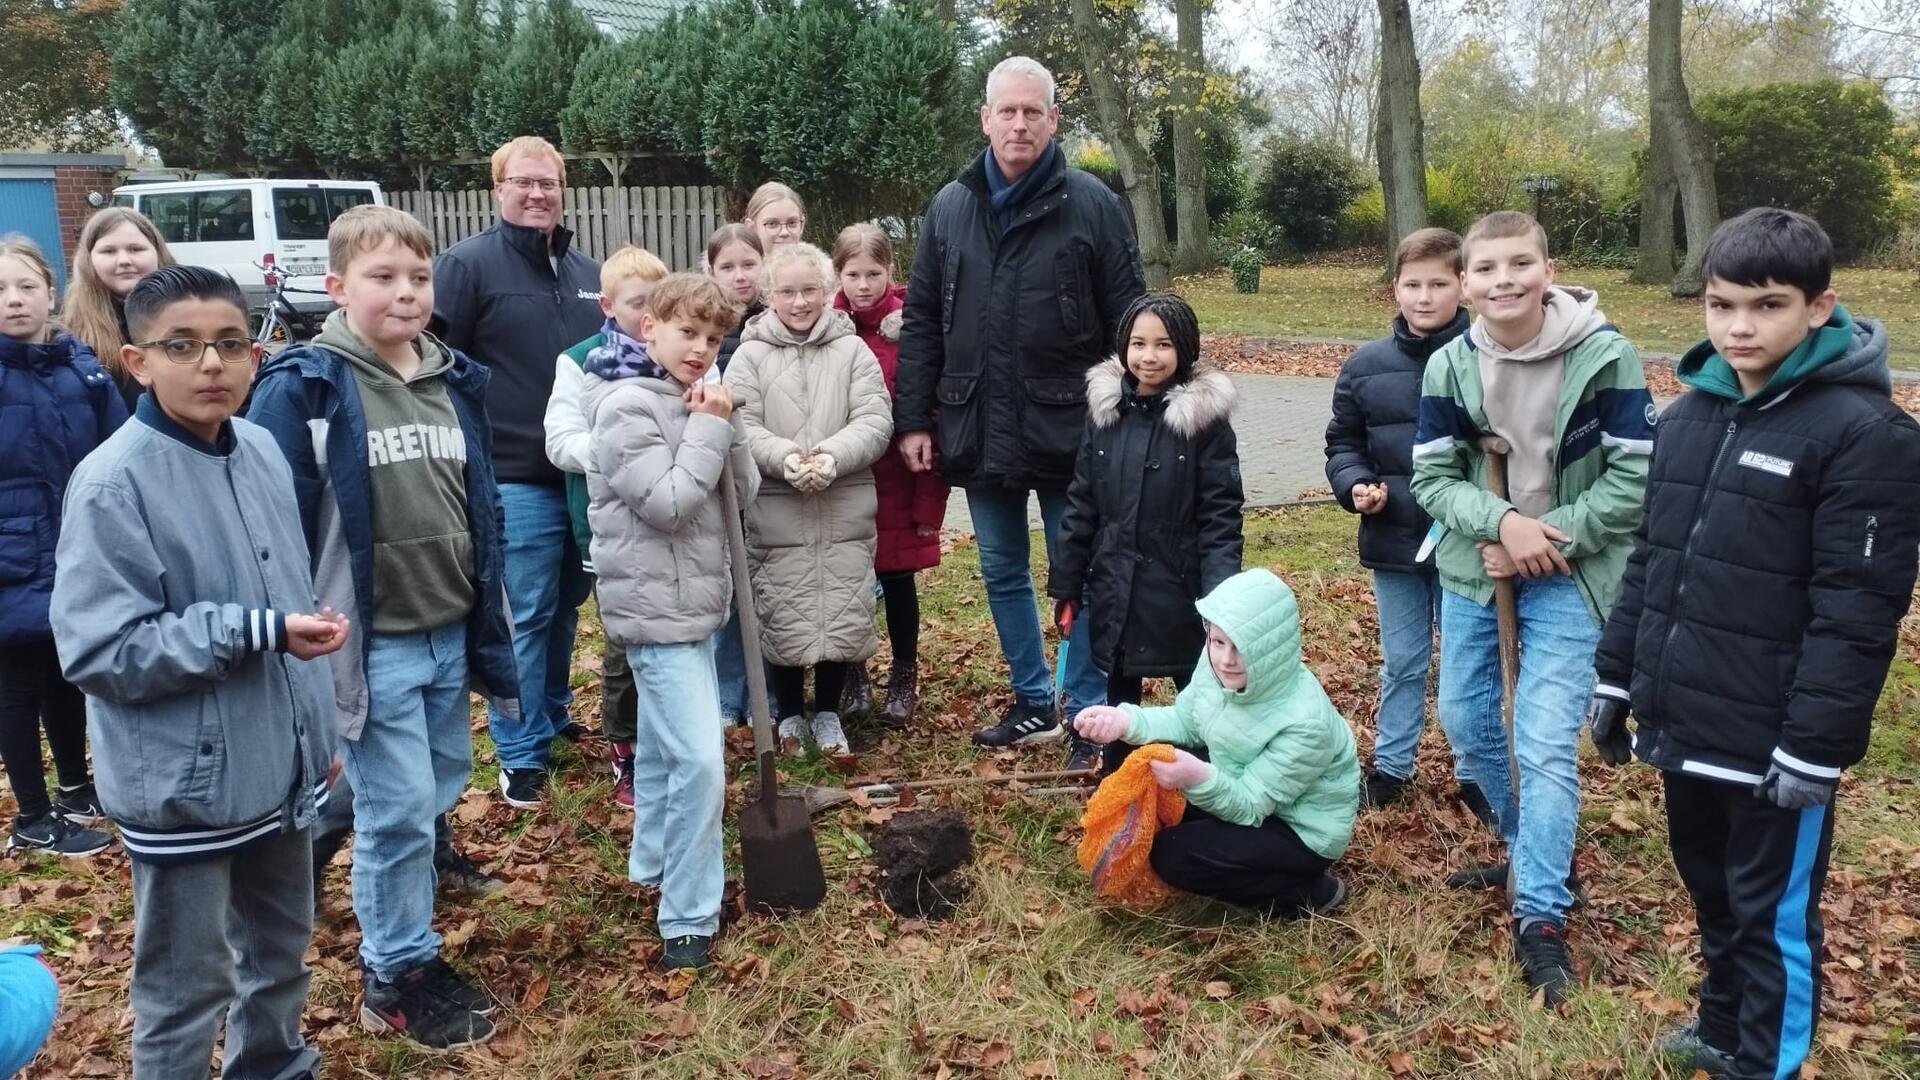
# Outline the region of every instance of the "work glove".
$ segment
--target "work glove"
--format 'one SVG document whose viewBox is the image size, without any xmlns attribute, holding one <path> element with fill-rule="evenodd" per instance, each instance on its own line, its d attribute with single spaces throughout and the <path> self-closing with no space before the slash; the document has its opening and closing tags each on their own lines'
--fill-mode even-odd
<svg viewBox="0 0 1920 1080">
<path fill-rule="evenodd" d="M 1084 707 L 1075 717 L 1074 726 L 1079 734 L 1092 742 L 1105 744 L 1124 738 L 1129 722 L 1126 712 L 1119 707 L 1101 705 Z"/>
<path fill-rule="evenodd" d="M 1784 810 L 1797 810 L 1830 803 L 1837 785 L 1833 782 L 1806 780 L 1783 770 L 1776 764 L 1771 764 L 1762 782 L 1753 789 L 1755 797 L 1765 799 Z"/>
<path fill-rule="evenodd" d="M 1077 606 L 1073 601 L 1057 599 L 1054 605 L 1054 623 L 1062 638 L 1070 637 L 1073 623 L 1077 613 Z"/>
<path fill-rule="evenodd" d="M 1630 703 L 1619 698 L 1595 693 L 1591 698 L 1588 714 L 1588 720 L 1592 741 L 1602 760 L 1610 765 L 1624 765 L 1632 758 L 1632 742 L 1628 726 Z"/>
<path fill-rule="evenodd" d="M 786 456 L 782 463 L 782 467 L 784 478 L 788 484 L 802 490 L 806 490 L 802 485 L 803 478 L 809 473 L 809 467 L 800 453 L 794 452 Z"/>
<path fill-rule="evenodd" d="M 1210 778 L 1214 767 L 1187 751 L 1175 748 L 1175 758 L 1170 762 L 1157 760 L 1150 762 L 1150 768 L 1161 786 L 1168 789 L 1183 790 L 1199 784 Z"/>
</svg>

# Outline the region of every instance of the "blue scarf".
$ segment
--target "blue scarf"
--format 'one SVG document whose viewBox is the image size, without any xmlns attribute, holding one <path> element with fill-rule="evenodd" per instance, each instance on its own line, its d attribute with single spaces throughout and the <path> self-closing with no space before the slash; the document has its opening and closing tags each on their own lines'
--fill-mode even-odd
<svg viewBox="0 0 1920 1080">
<path fill-rule="evenodd" d="M 998 227 L 1003 232 L 1011 225 L 1015 214 L 1030 198 L 1045 176 L 1050 175 L 1053 163 L 1060 153 L 1057 142 L 1050 142 L 1044 152 L 1019 179 L 1010 182 L 1004 177 L 990 147 L 986 153 L 985 173 L 991 208 Z"/>
<path fill-rule="evenodd" d="M 669 374 L 651 359 L 643 342 L 629 336 L 620 328 L 615 319 L 608 317 L 602 327 L 603 343 L 588 352 L 583 368 L 586 372 L 605 380 L 640 378 L 668 380 Z"/>
</svg>

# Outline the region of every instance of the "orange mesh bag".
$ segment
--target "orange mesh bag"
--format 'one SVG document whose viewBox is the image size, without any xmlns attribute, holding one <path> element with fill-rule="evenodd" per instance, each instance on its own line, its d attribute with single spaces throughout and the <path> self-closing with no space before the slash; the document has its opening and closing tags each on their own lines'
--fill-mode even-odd
<svg viewBox="0 0 1920 1080">
<path fill-rule="evenodd" d="M 1089 872 L 1097 895 L 1125 902 L 1144 903 L 1167 899 L 1178 892 L 1159 878 L 1149 864 L 1149 853 L 1157 830 L 1177 824 L 1184 814 L 1186 799 L 1182 792 L 1161 788 L 1149 767 L 1152 761 L 1173 761 L 1175 748 L 1165 744 L 1152 744 L 1132 751 L 1120 768 L 1102 782 L 1089 801 L 1081 821 L 1085 832 L 1076 852 L 1080 867 Z"/>
</svg>

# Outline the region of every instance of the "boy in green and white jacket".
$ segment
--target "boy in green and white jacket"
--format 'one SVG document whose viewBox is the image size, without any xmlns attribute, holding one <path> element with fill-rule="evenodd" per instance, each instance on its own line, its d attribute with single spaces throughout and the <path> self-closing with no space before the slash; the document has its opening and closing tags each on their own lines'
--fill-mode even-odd
<svg viewBox="0 0 1920 1080">
<path fill-rule="evenodd" d="M 1435 521 L 1435 557 L 1442 588 L 1439 712 L 1449 740 L 1495 809 L 1513 868 L 1514 948 L 1529 987 L 1556 1004 L 1575 982 L 1562 931 L 1571 905 L 1574 832 L 1579 811 L 1576 744 L 1593 683 L 1592 664 L 1601 629 L 1618 591 L 1641 511 L 1655 416 L 1636 349 L 1608 324 L 1592 291 L 1554 286 L 1545 233 L 1529 215 L 1503 210 L 1478 220 L 1465 237 L 1466 290 L 1478 316 L 1470 329 L 1435 355 L 1425 370 L 1414 451 L 1413 496 Z M 1521 661 L 1514 712 L 1512 752 L 1521 772 L 1512 777 L 1503 723 L 1494 581 L 1516 578 Z M 1491 434 L 1507 441 L 1508 496 L 1497 497 L 1486 487 L 1487 459 L 1478 442 Z M 1475 868 L 1448 879 L 1456 887 L 1505 884 L 1508 866 Z"/>
</svg>

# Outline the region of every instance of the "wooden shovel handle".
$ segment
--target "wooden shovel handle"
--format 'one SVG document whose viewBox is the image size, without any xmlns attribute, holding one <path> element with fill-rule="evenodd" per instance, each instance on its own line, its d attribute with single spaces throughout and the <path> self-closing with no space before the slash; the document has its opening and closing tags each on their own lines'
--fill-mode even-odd
<svg viewBox="0 0 1920 1080">
<path fill-rule="evenodd" d="M 777 745 L 774 739 L 760 639 L 759 625 L 753 597 L 744 538 L 742 513 L 735 481 L 732 443 L 730 439 L 723 462 L 721 484 L 734 590 L 734 604 L 739 616 L 744 663 L 759 769 L 759 797 L 763 803 L 772 804 L 779 796 L 774 760 Z"/>
</svg>

